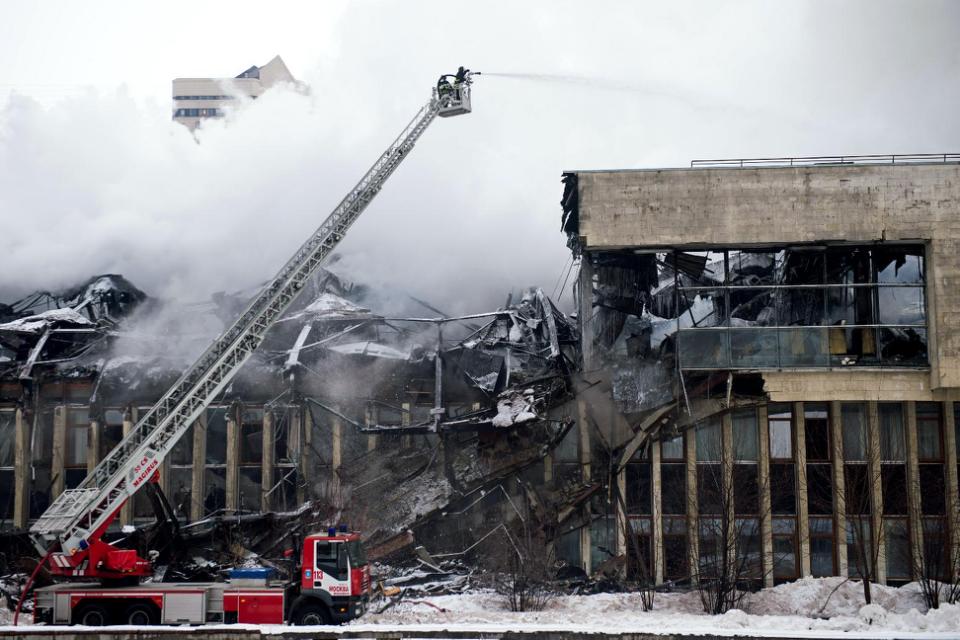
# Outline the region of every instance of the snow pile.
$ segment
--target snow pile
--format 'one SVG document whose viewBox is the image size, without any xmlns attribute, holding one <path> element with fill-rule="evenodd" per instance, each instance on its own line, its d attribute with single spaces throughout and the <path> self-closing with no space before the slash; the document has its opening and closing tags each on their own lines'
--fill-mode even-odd
<svg viewBox="0 0 960 640">
<path fill-rule="evenodd" d="M 406 360 L 410 358 L 410 354 L 404 352 L 389 346 L 370 341 L 363 341 L 331 346 L 327 349 L 345 355 L 355 355 L 398 360 Z"/>
<path fill-rule="evenodd" d="M 510 612 L 501 597 L 490 591 L 474 591 L 463 594 L 431 597 L 427 600 L 403 600 L 382 613 L 369 613 L 350 626 L 382 630 L 385 626 L 414 625 L 451 630 L 488 629 L 596 631 L 671 634 L 746 635 L 796 634 L 801 631 L 803 636 L 835 636 L 837 632 L 920 632 L 955 637 L 960 629 L 960 605 L 944 605 L 926 614 L 915 584 L 898 589 L 873 584 L 874 604 L 864 606 L 861 583 L 835 578 L 817 579 L 809 578 L 751 595 L 744 599 L 743 610 L 732 610 L 720 616 L 704 615 L 697 592 L 656 594 L 653 611 L 643 612 L 640 594 L 628 593 L 556 597 L 543 612 Z M 379 610 L 375 603 L 371 611 Z"/>
<path fill-rule="evenodd" d="M 503 394 L 498 400 L 497 407 L 498 413 L 492 420 L 492 426 L 497 427 L 506 427 L 536 419 L 537 416 L 533 407 L 534 395 L 534 389 L 527 389 L 520 393 L 512 392 Z"/>
<path fill-rule="evenodd" d="M 25 333 L 37 333 L 56 323 L 66 323 L 80 325 L 89 325 L 93 324 L 87 318 L 71 308 L 63 308 L 59 309 L 52 309 L 41 313 L 5 323 L 0 325 L 0 331 L 15 331 Z"/>
<path fill-rule="evenodd" d="M 800 615 L 824 618 L 831 618 L 842 615 L 856 616 L 865 603 L 862 583 L 838 577 L 818 578 L 809 577 L 747 595 L 743 602 L 743 608 L 751 613 L 766 615 Z M 905 613 L 914 608 L 922 611 L 926 609 L 922 596 L 915 583 L 898 588 L 871 584 L 872 601 L 886 610 L 898 613 Z"/>
<path fill-rule="evenodd" d="M 300 312 L 289 317 L 296 318 L 304 316 L 309 316 L 330 318 L 343 317 L 367 317 L 371 314 L 370 310 L 359 306 L 341 297 L 331 293 L 326 292 L 321 294 L 309 305 Z"/>
</svg>

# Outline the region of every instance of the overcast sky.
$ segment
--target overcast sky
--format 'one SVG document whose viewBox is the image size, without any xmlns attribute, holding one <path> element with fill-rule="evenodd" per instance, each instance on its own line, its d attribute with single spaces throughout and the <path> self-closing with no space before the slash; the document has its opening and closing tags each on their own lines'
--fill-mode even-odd
<svg viewBox="0 0 960 640">
<path fill-rule="evenodd" d="M 271 276 L 428 98 L 435 77 L 463 64 L 479 71 L 562 76 L 567 80 L 479 78 L 471 116 L 435 122 L 343 244 L 343 269 L 388 291 L 408 290 L 455 311 L 474 311 L 500 304 L 509 290 L 538 283 L 551 293 L 569 258 L 559 227 L 562 170 L 683 166 L 697 158 L 959 151 L 960 142 L 960 3 L 956 2 L 440 2 L 249 2 L 5 1 L 0 29 L 0 301 L 32 289 L 66 287 L 95 273 L 120 272 L 152 295 L 199 301 L 214 291 L 244 288 Z M 199 133 L 198 142 L 170 119 L 170 80 L 182 76 L 231 76 L 281 54 L 293 74 L 313 87 L 310 97 L 279 91 Z"/>
</svg>

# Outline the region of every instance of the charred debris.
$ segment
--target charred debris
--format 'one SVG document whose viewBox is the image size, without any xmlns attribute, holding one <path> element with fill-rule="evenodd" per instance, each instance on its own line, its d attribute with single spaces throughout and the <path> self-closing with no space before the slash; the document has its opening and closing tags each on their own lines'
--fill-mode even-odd
<svg viewBox="0 0 960 640">
<path fill-rule="evenodd" d="M 577 325 L 538 289 L 527 289 L 494 311 L 450 318 L 425 302 L 413 300 L 411 314 L 388 318 L 371 310 L 374 294 L 322 270 L 298 304 L 273 328 L 263 346 L 230 385 L 204 422 L 208 441 L 198 461 L 192 433 L 174 453 L 176 468 L 162 484 L 170 498 L 153 509 L 139 495 L 128 525 L 114 537 L 145 549 L 162 549 L 164 578 L 190 580 L 214 578 L 220 568 L 246 562 L 272 565 L 283 571 L 290 559 L 285 554 L 303 534 L 343 521 L 364 533 L 370 559 L 409 567 L 393 578 L 408 587 L 418 583 L 463 585 L 467 567 L 481 565 L 483 545 L 508 543 L 514 523 L 534 526 L 548 540 L 590 521 L 589 509 L 580 509 L 601 487 L 574 474 L 550 480 L 544 463 L 564 441 L 576 443 L 574 375 L 580 359 Z M 0 402 L 18 411 L 33 430 L 27 485 L 31 518 L 43 510 L 57 489 L 76 485 L 87 470 L 78 446 L 68 442 L 67 466 L 59 469 L 50 460 L 52 402 L 86 409 L 82 415 L 100 432 L 95 445 L 85 438 L 86 455 L 100 456 L 122 437 L 121 425 L 159 396 L 223 323 L 243 309 L 244 295 L 217 294 L 210 303 L 172 310 L 118 275 L 102 275 L 68 291 L 37 293 L 0 308 Z M 232 446 L 224 423 L 232 419 L 240 425 L 236 457 L 216 450 Z M 272 443 L 260 441 L 262 430 L 246 426 L 271 423 Z M 52 387 L 66 390 L 50 400 Z M 272 456 L 271 470 L 259 461 Z M 19 568 L 11 556 L 7 571 Z"/>
</svg>

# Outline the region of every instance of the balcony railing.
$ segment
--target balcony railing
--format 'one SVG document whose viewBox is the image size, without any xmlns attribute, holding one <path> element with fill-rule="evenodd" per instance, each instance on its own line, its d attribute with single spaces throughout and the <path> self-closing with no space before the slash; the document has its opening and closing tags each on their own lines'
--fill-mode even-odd
<svg viewBox="0 0 960 640">
<path fill-rule="evenodd" d="M 755 158 L 727 159 L 708 159 L 692 160 L 690 164 L 691 168 L 716 167 L 738 168 L 834 165 L 920 164 L 960 162 L 960 153 L 944 153 L 940 154 L 887 154 L 831 156 L 787 157 Z"/>
</svg>

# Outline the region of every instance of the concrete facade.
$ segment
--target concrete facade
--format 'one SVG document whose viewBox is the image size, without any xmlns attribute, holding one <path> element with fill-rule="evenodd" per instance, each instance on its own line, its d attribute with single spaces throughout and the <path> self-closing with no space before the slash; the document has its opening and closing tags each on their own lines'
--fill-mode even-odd
<svg viewBox="0 0 960 640">
<path fill-rule="evenodd" d="M 742 247 L 775 244 L 835 242 L 922 241 L 927 245 L 928 316 L 931 337 L 929 390 L 960 387 L 960 178 L 960 164 L 876 165 L 682 169 L 579 172 L 579 236 L 586 251 L 628 248 L 697 248 Z"/>
<path fill-rule="evenodd" d="M 233 78 L 177 78 L 172 81 L 173 119 L 192 130 L 206 119 L 222 117 L 228 108 L 236 107 L 241 99 L 256 99 L 271 87 L 279 83 L 296 83 L 294 78 L 280 56 L 275 56 L 271 61 L 260 67 L 254 66 Z"/>
<path fill-rule="evenodd" d="M 759 557 L 746 577 L 766 586 L 803 576 L 836 575 L 856 577 L 864 570 L 876 582 L 901 583 L 930 571 L 930 556 L 943 550 L 942 575 L 960 575 L 960 524 L 957 448 L 960 389 L 960 166 L 955 162 L 852 164 L 569 172 L 565 175 L 564 228 L 580 264 L 579 307 L 584 376 L 610 384 L 622 415 L 596 428 L 615 435 L 617 421 L 626 421 L 628 437 L 647 439 L 627 466 L 627 495 L 651 495 L 634 501 L 625 516 L 649 551 L 654 582 L 701 579 L 716 544 L 727 545 L 723 552 Z M 926 360 L 909 364 L 832 360 L 817 367 L 770 365 L 751 368 L 728 364 L 684 370 L 681 341 L 686 313 L 695 330 L 699 322 L 685 291 L 708 295 L 716 318 L 727 313 L 723 327 L 739 333 L 792 330 L 782 319 L 731 322 L 732 293 L 711 293 L 712 289 L 792 288 L 795 284 L 737 284 L 727 279 L 733 253 L 840 251 L 886 251 L 904 246 L 921 256 Z M 684 283 L 679 260 L 717 260 L 721 272 L 701 281 L 693 275 Z M 798 325 L 815 325 L 833 340 L 845 324 L 825 315 Z M 658 404 L 650 370 L 661 365 L 672 380 Z M 668 421 L 649 430 L 644 420 L 667 402 L 677 403 Z M 875 295 L 869 332 L 898 331 L 876 324 L 882 316 Z M 871 257 L 873 273 L 861 287 L 877 287 L 877 259 Z M 708 526 L 722 516 L 726 537 Z M 749 522 L 753 530 L 731 531 L 731 523 Z M 710 496 L 711 482 L 726 500 Z M 823 292 L 823 310 L 829 309 L 830 295 Z M 747 507 L 739 496 L 750 494 Z"/>
</svg>

